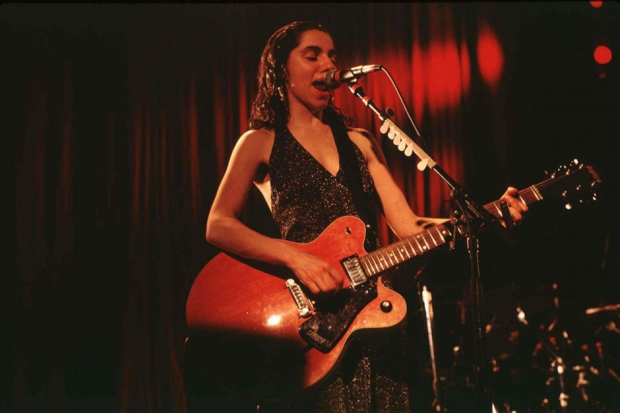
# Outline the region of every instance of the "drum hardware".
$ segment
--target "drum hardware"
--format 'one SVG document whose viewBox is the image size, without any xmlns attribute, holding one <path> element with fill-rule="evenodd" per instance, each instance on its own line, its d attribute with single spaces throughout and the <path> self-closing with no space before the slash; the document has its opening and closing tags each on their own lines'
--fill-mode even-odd
<svg viewBox="0 0 620 413">
<path fill-rule="evenodd" d="M 589 315 L 604 311 L 611 311 L 620 310 L 620 304 L 611 304 L 613 305 L 608 305 L 586 309 L 585 314 Z"/>
<path fill-rule="evenodd" d="M 514 323 L 504 323 L 510 331 L 503 333 L 504 347 L 512 341 L 516 341 L 515 350 L 507 354 L 495 354 L 490 357 L 490 364 L 493 372 L 505 381 L 498 383 L 503 386 L 506 412 L 544 412 L 549 413 L 588 412 L 595 413 L 610 412 L 597 397 L 599 393 L 592 393 L 592 383 L 597 384 L 600 372 L 590 361 L 590 357 L 586 352 L 587 346 L 577 346 L 575 340 L 563 324 L 560 301 L 558 294 L 558 285 L 553 283 L 553 297 L 549 297 L 549 306 L 542 315 L 539 307 L 532 306 L 535 300 L 519 301 L 516 296 L 512 297 Z M 494 333 L 502 329 L 502 322 L 494 314 L 486 330 Z M 604 330 L 620 334 L 620 329 L 613 321 L 605 326 Z M 616 307 L 607 306 L 600 311 L 617 309 Z M 535 312 L 530 315 L 529 310 Z"/>
<path fill-rule="evenodd" d="M 606 325 L 606 329 L 609 331 L 612 331 L 617 333 L 620 334 L 620 330 L 617 327 L 615 322 L 611 321 Z"/>
<path fill-rule="evenodd" d="M 425 285 L 424 285 L 421 292 L 425 315 L 431 364 L 433 377 L 432 386 L 434 394 L 434 399 L 431 405 L 432 409 L 437 412 L 446 412 L 442 399 L 440 385 L 440 379 L 437 372 L 437 368 L 435 350 L 434 323 L 434 316 L 432 302 L 432 295 Z M 455 353 L 458 351 L 455 347 Z"/>
<path fill-rule="evenodd" d="M 554 284 L 532 291 L 530 295 L 514 290 L 508 297 L 502 289 L 492 299 L 490 310 L 484 329 L 490 342 L 487 365 L 492 376 L 495 397 L 493 408 L 495 412 L 506 413 L 619 413 L 620 363 L 606 349 L 618 349 L 613 342 L 620 334 L 620 323 L 611 312 L 620 310 L 620 303 L 586 309 L 586 315 L 609 312 L 615 321 L 605 320 L 597 331 L 605 336 L 598 337 L 596 345 L 583 344 L 588 338 L 576 323 L 571 312 L 566 312 L 558 294 L 558 284 Z M 454 360 L 453 371 L 456 387 L 445 386 L 449 396 L 453 389 L 457 398 L 473 385 L 465 370 L 457 370 L 458 365 L 463 362 L 468 363 L 468 349 L 460 342 L 452 348 Z M 426 315 L 426 324 L 433 366 L 434 390 L 437 398 L 439 393 L 435 386 L 437 378 L 436 363 L 440 362 L 435 355 L 434 319 L 431 295 L 425 286 L 422 293 Z M 612 343 L 608 346 L 606 341 L 611 339 Z M 439 381 L 440 388 L 446 384 Z M 570 320 L 567 325 L 565 317 Z"/>
<path fill-rule="evenodd" d="M 517 313 L 517 320 L 522 323 L 526 325 L 530 325 L 525 317 L 525 313 L 518 305 L 516 309 Z"/>
</svg>

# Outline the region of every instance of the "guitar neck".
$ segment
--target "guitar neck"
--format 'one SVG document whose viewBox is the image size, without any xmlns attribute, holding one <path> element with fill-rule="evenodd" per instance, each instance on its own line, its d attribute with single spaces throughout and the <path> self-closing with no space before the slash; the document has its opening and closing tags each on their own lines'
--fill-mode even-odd
<svg viewBox="0 0 620 413">
<path fill-rule="evenodd" d="M 376 275 L 408 260 L 423 254 L 446 243 L 452 234 L 448 223 L 432 227 L 413 236 L 372 252 L 360 258 L 360 262 L 368 276 Z M 574 198 L 583 199 L 592 187 L 600 184 L 601 180 L 596 170 L 591 166 L 580 165 L 576 168 L 565 169 L 563 173 L 554 174 L 548 179 L 519 191 L 518 196 L 527 206 L 547 198 L 561 198 L 567 200 Z M 502 217 L 500 206 L 500 199 L 483 206 L 487 211 L 498 218 Z"/>
<path fill-rule="evenodd" d="M 537 186 L 544 184 L 542 183 L 540 184 L 531 186 L 518 192 L 518 196 L 522 202 L 529 206 L 530 204 L 534 203 L 543 199 L 543 195 Z M 492 202 L 485 205 L 484 206 L 485 209 L 496 217 L 501 219 L 502 215 L 501 210 L 499 205 L 501 202 L 501 200 L 496 200 Z"/>
<path fill-rule="evenodd" d="M 443 224 L 433 227 L 385 247 L 372 252 L 360 258 L 360 262 L 364 268 L 365 274 L 371 277 L 385 271 L 410 259 L 414 258 L 423 254 L 446 243 L 448 238 L 452 235 L 447 225 Z M 519 192 L 520 199 L 527 205 L 531 204 L 544 198 L 536 185 L 534 185 Z M 502 216 L 499 206 L 500 199 L 483 206 L 487 211 L 499 218 Z"/>
<path fill-rule="evenodd" d="M 452 234 L 447 225 L 440 224 L 390 245 L 372 252 L 360 258 L 360 262 L 364 268 L 365 272 L 368 276 L 374 276 L 406 261 L 421 255 L 446 243 Z"/>
</svg>

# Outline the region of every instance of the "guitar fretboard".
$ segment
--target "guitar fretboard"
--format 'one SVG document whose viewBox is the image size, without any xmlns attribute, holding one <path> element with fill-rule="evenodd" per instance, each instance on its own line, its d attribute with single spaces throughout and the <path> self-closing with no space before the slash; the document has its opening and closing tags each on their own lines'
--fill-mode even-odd
<svg viewBox="0 0 620 413">
<path fill-rule="evenodd" d="M 423 254 L 446 243 L 448 238 L 452 236 L 451 230 L 445 224 L 432 227 L 415 235 L 370 253 L 360 258 L 360 262 L 367 276 L 371 277 L 389 269 L 405 261 Z M 527 205 L 540 201 L 545 197 L 566 197 L 567 191 L 571 190 L 583 197 L 582 190 L 596 184 L 600 184 L 601 180 L 593 167 L 580 165 L 578 169 L 565 171 L 564 175 L 554 176 L 546 180 L 519 191 L 517 196 Z M 484 206 L 487 211 L 497 217 L 502 218 L 500 206 L 501 201 L 497 200 Z"/>
<path fill-rule="evenodd" d="M 375 275 L 417 256 L 420 256 L 428 251 L 446 243 L 451 234 L 446 225 L 438 225 L 390 245 L 372 252 L 362 257 L 360 261 L 367 275 L 371 276 Z"/>
<path fill-rule="evenodd" d="M 539 201 L 543 199 L 543 197 L 536 185 L 533 185 L 528 188 L 519 191 L 518 196 L 527 206 L 535 202 Z M 501 201 L 497 200 L 484 206 L 487 211 L 501 219 L 502 215 L 499 205 Z"/>
</svg>

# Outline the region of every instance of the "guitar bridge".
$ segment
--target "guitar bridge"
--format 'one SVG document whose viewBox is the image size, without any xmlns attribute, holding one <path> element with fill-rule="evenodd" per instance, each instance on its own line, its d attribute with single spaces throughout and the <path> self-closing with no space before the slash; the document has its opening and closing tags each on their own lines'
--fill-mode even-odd
<svg viewBox="0 0 620 413">
<path fill-rule="evenodd" d="M 298 308 L 298 313 L 300 317 L 305 318 L 309 317 L 313 310 L 312 306 L 310 302 L 303 292 L 300 286 L 292 279 L 287 279 L 285 286 L 288 288 Z"/>
<path fill-rule="evenodd" d="M 356 254 L 341 260 L 341 263 L 351 283 L 351 287 L 355 290 L 355 287 L 366 282 L 368 279 L 365 272 L 361 265 L 359 258 Z"/>
</svg>

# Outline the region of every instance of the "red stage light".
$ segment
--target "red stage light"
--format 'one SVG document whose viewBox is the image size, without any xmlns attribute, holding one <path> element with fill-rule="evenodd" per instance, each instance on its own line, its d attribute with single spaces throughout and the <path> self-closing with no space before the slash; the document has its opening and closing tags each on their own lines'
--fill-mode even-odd
<svg viewBox="0 0 620 413">
<path fill-rule="evenodd" d="M 607 47 L 602 45 L 600 45 L 595 48 L 593 55 L 596 62 L 600 64 L 606 64 L 610 62 L 612 58 L 612 54 L 611 50 Z"/>
<path fill-rule="evenodd" d="M 600 8 L 602 6 L 603 2 L 604 1 L 590 1 L 591 6 L 595 8 Z"/>
<path fill-rule="evenodd" d="M 503 52 L 501 44 L 492 28 L 484 21 L 480 26 L 478 31 L 477 54 L 478 64 L 481 75 L 485 82 L 493 89 L 497 87 L 503 70 L 504 58 Z"/>
</svg>

